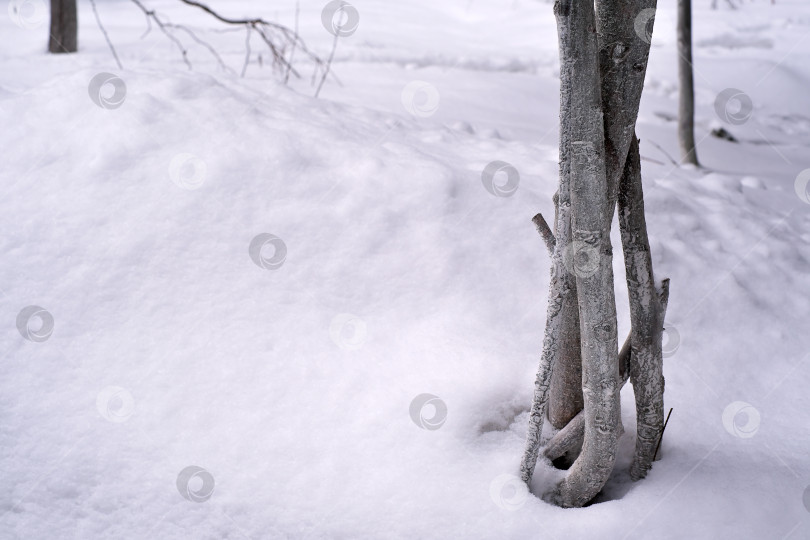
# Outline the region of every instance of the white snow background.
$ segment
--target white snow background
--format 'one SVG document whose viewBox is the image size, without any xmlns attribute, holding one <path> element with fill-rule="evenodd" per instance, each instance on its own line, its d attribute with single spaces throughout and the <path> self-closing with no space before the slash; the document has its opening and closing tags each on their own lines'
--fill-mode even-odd
<svg viewBox="0 0 810 540">
<path fill-rule="evenodd" d="M 174 22 L 187 24 L 218 48 L 230 72 L 183 33 L 193 71 L 184 66 L 178 49 L 155 27 L 147 36 L 144 16 L 130 1 L 98 1 L 98 11 L 125 66 L 117 68 L 86 0 L 80 0 L 79 54 L 47 55 L 47 2 L 25 0 L 24 21 L 3 1 L 0 16 L 0 538 L 152 539 L 199 538 L 465 538 L 810 538 L 810 334 L 810 201 L 806 187 L 810 165 L 810 4 L 805 0 L 747 1 L 738 10 L 694 0 L 698 156 L 707 169 L 676 167 L 676 47 L 674 0 L 660 1 L 639 122 L 646 204 L 656 274 L 672 280 L 668 313 L 665 406 L 673 409 L 658 460 L 646 480 L 632 484 L 627 474 L 636 432 L 632 388 L 622 394 L 624 434 L 617 468 L 597 503 L 582 509 L 558 509 L 523 491 L 516 480 L 545 316 L 550 261 L 530 219 L 538 211 L 550 217 L 557 178 L 558 61 L 552 4 L 538 1 L 350 1 L 360 16 L 357 32 L 338 40 L 332 72 L 317 100 L 310 80 L 313 66 L 301 57 L 295 64 L 302 77 L 281 85 L 254 33 L 250 65 L 241 79 L 246 36 L 175 0 L 143 0 Z M 315 53 L 327 58 L 334 40 L 320 21 L 325 1 L 300 1 L 299 32 Z M 257 15 L 294 26 L 296 2 L 208 1 L 229 16 Z M 498 159 L 519 171 L 519 188 L 509 197 L 496 197 L 483 187 L 482 169 Z M 127 85 L 120 108 L 98 107 L 87 90 L 92 78 L 106 71 Z M 613 232 L 620 340 L 627 334 L 629 318 L 620 243 Z M 532 489 L 539 494 L 562 474 L 541 461 Z M 731 87 L 751 100 L 750 114 L 736 101 L 718 103 L 717 96 Z M 741 141 L 735 144 L 708 135 L 722 125 Z M 261 234 L 272 242 L 252 258 L 248 246 Z M 421 394 L 435 395 L 414 417 L 408 411 Z"/>
</svg>

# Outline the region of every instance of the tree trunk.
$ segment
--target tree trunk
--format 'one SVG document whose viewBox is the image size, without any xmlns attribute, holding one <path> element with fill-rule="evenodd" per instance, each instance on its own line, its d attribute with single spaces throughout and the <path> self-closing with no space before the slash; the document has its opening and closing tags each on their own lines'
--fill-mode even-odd
<svg viewBox="0 0 810 540">
<path fill-rule="evenodd" d="M 564 305 L 562 309 L 564 319 L 560 325 L 563 330 L 559 347 L 560 352 L 550 376 L 548 403 L 548 419 L 555 428 L 562 429 L 583 409 L 583 400 L 581 382 L 580 340 L 578 310 L 574 293 L 563 296 Z M 533 219 L 539 233 L 546 244 L 549 254 L 553 258 L 556 245 L 556 234 L 551 231 L 542 214 L 537 214 Z M 555 230 L 558 216 L 559 196 L 555 194 Z M 569 279 L 568 287 L 574 286 L 573 279 Z M 554 286 L 560 286 L 562 281 L 558 279 Z M 577 455 L 569 455 L 571 463 Z"/>
<path fill-rule="evenodd" d="M 583 443 L 585 422 L 584 411 L 580 411 L 566 426 L 556 433 L 552 439 L 547 443 L 543 453 L 546 458 L 552 461 L 571 453 L 579 453 Z M 624 386 L 629 377 L 629 366 L 631 350 L 630 343 L 630 337 L 629 335 L 619 353 L 618 359 L 620 376 L 620 388 Z M 620 426 L 620 432 L 623 433 L 623 428 Z"/>
<path fill-rule="evenodd" d="M 655 289 L 645 223 L 637 142 L 635 128 L 649 53 L 649 34 L 637 34 L 636 25 L 647 22 L 654 12 L 656 0 L 558 0 L 555 4 L 560 51 L 560 187 L 555 198 L 556 220 L 553 235 L 540 215 L 534 221 L 553 253 L 546 331 L 521 469 L 522 479 L 530 484 L 539 451 L 539 442 L 549 393 L 560 398 L 558 410 L 566 413 L 554 417 L 549 403 L 549 420 L 561 430 L 549 443 L 543 455 L 548 459 L 579 454 L 566 476 L 545 498 L 563 507 L 583 506 L 601 490 L 613 470 L 619 438 L 623 432 L 620 410 L 620 390 L 628 376 L 633 382 L 636 398 L 639 433 L 631 475 L 635 480 L 644 476 L 651 464 L 663 417 L 663 390 L 661 336 L 669 281 L 664 282 L 660 292 Z M 617 350 L 616 319 L 610 228 L 617 201 L 621 208 L 620 220 L 630 294 L 632 330 L 620 355 Z M 576 377 L 572 376 L 574 364 L 580 369 L 583 410 L 578 412 Z M 567 377 L 559 373 L 563 368 L 572 368 Z M 579 333 L 571 322 L 579 320 Z M 575 309 L 567 307 L 576 300 Z"/>
<path fill-rule="evenodd" d="M 548 418 L 552 426 L 558 429 L 565 427 L 583 408 L 584 404 L 582 389 L 582 372 L 579 325 L 579 315 L 576 300 L 576 286 L 575 281 L 570 274 L 567 278 L 570 294 L 564 295 L 563 299 L 560 344 L 560 350 L 551 375 L 548 414 Z M 569 455 L 571 462 L 577 455 Z"/>
<path fill-rule="evenodd" d="M 634 138 L 626 163 L 619 196 L 619 217 L 630 302 L 631 332 L 631 349 L 629 373 L 635 396 L 637 421 L 637 438 L 634 458 L 631 468 L 631 479 L 637 480 L 645 476 L 650 468 L 658 441 L 663 429 L 664 413 L 663 397 L 664 387 L 662 345 L 663 320 L 668 296 L 668 280 L 662 283 L 662 289 L 659 293 L 655 286 L 650 249 L 645 221 L 638 141 Z"/>
<path fill-rule="evenodd" d="M 51 0 L 51 16 L 50 35 L 48 49 L 50 53 L 71 53 L 77 51 L 77 11 L 76 0 Z"/>
<path fill-rule="evenodd" d="M 633 137 L 649 51 L 648 43 L 639 39 L 636 33 L 634 17 L 628 17 L 627 13 L 640 13 L 655 7 L 655 0 L 596 0 L 596 25 L 599 42 L 599 55 L 605 139 L 605 165 L 609 189 L 608 204 L 616 200 L 619 179 L 622 173 L 629 146 Z M 562 339 L 561 346 L 562 352 L 552 370 L 549 394 L 548 418 L 553 427 L 562 430 L 583 408 L 582 383 L 582 369 L 578 327 L 578 310 L 569 310 L 569 318 L 560 325 L 569 330 Z M 561 156 L 561 174 L 566 174 L 567 167 Z M 566 455 L 569 461 L 576 457 L 576 452 Z"/>
<path fill-rule="evenodd" d="M 679 60 L 679 81 L 680 85 L 679 102 L 679 122 L 678 131 L 682 162 L 699 166 L 695 147 L 694 126 L 694 83 L 692 59 L 692 35 L 691 0 L 678 0 L 678 10 L 677 33 Z"/>
<path fill-rule="evenodd" d="M 562 356 L 571 353 L 564 348 L 564 344 L 570 344 L 574 339 L 571 334 L 575 332 L 578 340 L 578 327 L 570 325 L 577 313 L 575 280 L 565 267 L 563 256 L 565 246 L 571 242 L 570 213 L 570 196 L 568 188 L 568 174 L 569 164 L 561 159 L 560 185 L 558 193 L 556 236 L 551 268 L 551 277 L 543 347 L 535 383 L 534 395 L 529 417 L 526 446 L 520 468 L 523 481 L 529 484 L 534 471 L 539 453 L 542 429 L 546 413 L 549 389 L 552 378 L 552 368 L 559 363 Z"/>
<path fill-rule="evenodd" d="M 575 275 L 580 326 L 585 428 L 582 450 L 566 477 L 548 497 L 559 506 L 581 506 L 594 497 L 607 480 L 613 468 L 617 451 L 620 413 L 615 301 L 613 291 L 612 256 L 609 231 L 614 208 L 610 203 L 605 167 L 605 148 L 598 46 L 594 6 L 591 0 L 569 2 L 564 0 L 555 4 L 560 47 L 561 111 L 561 162 L 569 164 L 572 242 L 569 268 Z M 560 196 L 561 208 L 564 202 L 562 190 Z"/>
<path fill-rule="evenodd" d="M 596 0 L 597 30 L 600 47 L 600 74 L 604 120 L 606 169 L 609 191 L 609 203 L 615 204 L 620 181 L 631 143 L 635 137 L 635 126 L 638 114 L 650 48 L 649 42 L 636 33 L 635 16 L 656 8 L 656 0 Z"/>
</svg>

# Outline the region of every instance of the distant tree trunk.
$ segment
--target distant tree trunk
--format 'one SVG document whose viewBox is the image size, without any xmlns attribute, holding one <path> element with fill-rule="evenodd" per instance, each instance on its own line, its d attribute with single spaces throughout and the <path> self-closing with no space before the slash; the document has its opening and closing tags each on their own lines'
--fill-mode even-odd
<svg viewBox="0 0 810 540">
<path fill-rule="evenodd" d="M 695 146 L 694 127 L 694 82 L 692 58 L 692 31 L 691 0 L 678 0 L 677 39 L 678 43 L 680 96 L 679 101 L 679 126 L 678 131 L 682 162 L 699 166 Z"/>
<path fill-rule="evenodd" d="M 76 0 L 51 0 L 51 16 L 50 35 L 48 49 L 50 53 L 69 53 L 77 51 L 77 9 Z"/>
</svg>

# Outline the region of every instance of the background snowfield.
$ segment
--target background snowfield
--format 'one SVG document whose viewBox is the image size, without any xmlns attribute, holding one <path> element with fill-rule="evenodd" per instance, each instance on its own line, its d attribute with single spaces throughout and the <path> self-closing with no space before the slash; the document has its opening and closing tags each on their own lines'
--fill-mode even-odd
<svg viewBox="0 0 810 540">
<path fill-rule="evenodd" d="M 595 505 L 563 511 L 521 491 L 511 475 L 517 474 L 545 318 L 550 259 L 530 220 L 539 211 L 550 217 L 557 178 L 558 91 L 556 33 L 550 2 L 352 0 L 361 18 L 355 35 L 339 39 L 331 77 L 315 100 L 309 62 L 295 63 L 302 77 L 280 85 L 254 35 L 252 60 L 243 79 L 244 32 L 224 32 L 209 16 L 172 0 L 144 0 L 168 18 L 194 27 L 219 50 L 232 72 L 224 71 L 205 49 L 183 36 L 194 69 L 189 72 L 176 48 L 156 29 L 142 38 L 147 23 L 130 1 L 99 1 L 98 10 L 125 67 L 117 68 L 86 1 L 81 0 L 78 55 L 46 55 L 47 24 L 21 29 L 0 1 L 0 439 L 0 538 L 437 538 L 810 538 L 810 369 L 810 205 L 795 190 L 796 175 L 810 167 L 810 4 L 803 0 L 751 1 L 735 11 L 694 0 L 698 156 L 706 170 L 676 167 L 676 66 L 674 0 L 661 0 L 639 121 L 647 213 L 656 273 L 670 279 L 665 407 L 674 408 L 657 462 L 646 480 L 632 484 L 627 473 L 636 435 L 632 388 L 622 392 L 624 435 L 616 471 Z M 296 3 L 210 0 L 209 5 L 231 16 L 258 15 L 293 26 Z M 300 1 L 300 34 L 317 54 L 328 56 L 333 39 L 320 22 L 324 2 Z M 88 96 L 88 82 L 101 71 L 116 74 L 126 83 L 126 99 L 118 109 L 101 109 Z M 481 171 L 497 159 L 519 170 L 520 185 L 512 197 L 495 197 L 483 188 Z M 14 323 L 30 304 L 45 308 L 54 318 L 53 335 L 41 343 L 24 339 Z M 754 103 L 750 119 L 736 126 L 717 114 L 714 99 L 726 88 L 740 88 Z M 277 269 L 261 269 L 249 256 L 250 241 L 265 232 L 283 239 L 287 257 Z M 424 393 L 436 395 L 448 410 L 440 429 L 421 429 L 410 417 L 411 400 Z M 613 230 L 620 340 L 630 327 L 619 239 Z M 190 481 L 192 492 L 207 492 L 203 478 L 214 478 L 215 488 L 206 502 L 191 502 L 178 493 L 178 474 L 191 465 L 208 471 Z M 439 104 L 403 101 L 403 88 L 420 80 L 436 87 Z M 532 490 L 541 494 L 561 473 L 540 461 Z M 737 145 L 707 135 L 721 125 L 741 141 Z"/>
</svg>

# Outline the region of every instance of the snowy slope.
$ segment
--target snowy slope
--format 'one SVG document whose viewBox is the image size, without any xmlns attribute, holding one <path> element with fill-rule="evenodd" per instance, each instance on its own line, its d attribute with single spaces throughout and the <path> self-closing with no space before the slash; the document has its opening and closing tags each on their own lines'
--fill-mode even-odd
<svg viewBox="0 0 810 540">
<path fill-rule="evenodd" d="M 810 167 L 810 54 L 810 5 L 800 0 L 748 2 L 738 10 L 708 10 L 709 0 L 695 3 L 698 155 L 708 170 L 675 167 L 666 154 L 677 156 L 674 2 L 661 2 L 639 124 L 647 209 L 656 273 L 672 278 L 665 406 L 674 408 L 658 461 L 644 482 L 629 482 L 635 418 L 631 388 L 622 393 L 624 436 L 619 464 L 598 505 L 562 511 L 522 492 L 515 481 L 544 323 L 549 260 L 529 218 L 551 211 L 557 171 L 557 41 L 550 3 L 525 0 L 487 4 L 469 1 L 353 2 L 361 18 L 357 32 L 339 41 L 331 78 L 316 101 L 305 61 L 298 65 L 304 76 L 285 87 L 254 57 L 244 78 L 222 70 L 202 46 L 190 46 L 191 72 L 156 29 L 141 40 L 146 22 L 127 1 L 99 2 L 99 11 L 125 67 L 116 67 L 87 2 L 80 2 L 80 55 L 44 55 L 46 25 L 22 29 L 0 4 L 0 291 L 0 479 L 0 538 L 805 538 L 810 536 L 810 427 L 809 422 L 810 204 L 794 190 L 799 173 Z M 321 25 L 322 2 L 301 1 L 300 33 L 321 56 L 328 56 L 333 37 Z M 127 87 L 120 108 L 104 109 L 90 99 L 87 86 L 100 71 L 118 75 Z M 495 197 L 482 185 L 482 169 L 500 159 L 519 172 L 519 187 L 510 197 Z M 267 6 L 219 0 L 210 4 L 233 16 L 256 14 L 293 25 L 295 4 Z M 754 110 L 741 122 L 717 114 L 715 97 L 729 87 L 749 95 Z M 236 74 L 242 69 L 244 34 L 204 32 Z M 217 27 L 210 19 L 171 0 L 149 1 L 163 13 L 201 29 Z M 620 334 L 627 333 L 629 316 L 621 257 L 615 259 Z M 25 307 L 42 306 L 53 318 L 52 334 L 35 318 L 18 328 Z M 438 397 L 420 411 L 428 429 L 420 429 L 408 409 L 422 393 Z M 533 488 L 539 493 L 560 474 L 541 462 Z M 737 145 L 706 135 L 721 125 L 742 141 Z M 277 249 L 248 249 L 261 234 L 274 235 Z"/>
</svg>

